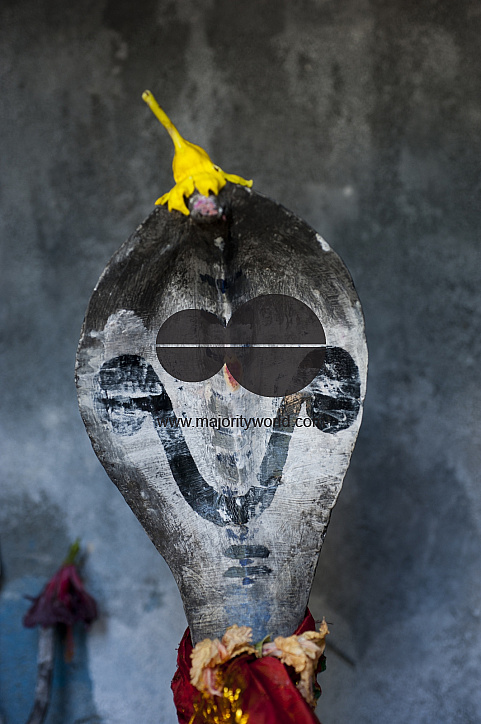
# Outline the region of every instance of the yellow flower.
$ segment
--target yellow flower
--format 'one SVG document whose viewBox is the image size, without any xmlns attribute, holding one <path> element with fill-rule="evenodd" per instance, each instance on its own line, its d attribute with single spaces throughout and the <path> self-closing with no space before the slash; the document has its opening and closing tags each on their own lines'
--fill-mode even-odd
<svg viewBox="0 0 481 724">
<path fill-rule="evenodd" d="M 190 213 L 183 197 L 189 197 L 195 189 L 205 196 L 212 194 L 217 195 L 227 182 L 252 187 L 252 180 L 245 180 L 239 176 L 225 173 L 220 167 L 214 164 L 205 150 L 198 146 L 185 140 L 158 104 L 151 92 L 146 89 L 142 97 L 154 114 L 166 129 L 171 137 L 175 148 L 175 153 L 173 161 L 173 173 L 176 184 L 170 191 L 159 198 L 155 203 L 160 204 L 168 203 L 168 210 L 176 209 L 186 216 Z"/>
<path fill-rule="evenodd" d="M 232 658 L 245 652 L 250 653 L 255 653 L 255 648 L 252 644 L 252 630 L 250 627 L 233 625 L 227 629 L 222 639 L 222 643 L 226 649 L 228 659 Z"/>
<path fill-rule="evenodd" d="M 227 629 L 221 640 L 217 639 L 205 639 L 194 646 L 191 656 L 191 682 L 200 692 L 207 692 L 213 695 L 220 695 L 218 678 L 219 666 L 244 652 L 255 653 L 255 647 L 251 644 L 252 636 L 252 631 L 251 627 L 233 625 Z"/>
<path fill-rule="evenodd" d="M 307 631 L 300 635 L 293 635 L 289 637 L 276 637 L 273 643 L 269 643 L 263 646 L 263 654 L 275 656 L 281 660 L 285 665 L 293 667 L 296 673 L 301 675 L 297 686 L 304 699 L 314 708 L 315 704 L 312 687 L 318 661 L 325 648 L 325 638 L 329 631 L 324 618 L 318 631 Z"/>
<path fill-rule="evenodd" d="M 207 691 L 209 687 L 204 675 L 207 669 L 216 669 L 223 659 L 220 652 L 221 642 L 217 639 L 212 640 L 206 639 L 197 644 L 193 650 L 191 657 L 192 664 L 191 669 L 191 683 L 200 691 Z"/>
</svg>

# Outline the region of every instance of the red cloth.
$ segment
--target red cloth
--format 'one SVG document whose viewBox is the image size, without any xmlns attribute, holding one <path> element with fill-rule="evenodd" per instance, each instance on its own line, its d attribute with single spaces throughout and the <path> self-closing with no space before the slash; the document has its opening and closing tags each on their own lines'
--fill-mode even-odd
<svg viewBox="0 0 481 724">
<path fill-rule="evenodd" d="M 232 660 L 225 671 L 226 675 L 242 682 L 242 710 L 249 715 L 249 724 L 321 724 L 292 681 L 287 669 L 279 659 L 271 656 L 258 659 L 250 655 L 244 654 Z M 200 694 L 190 682 L 190 673 L 192 645 L 189 628 L 187 629 L 179 646 L 177 662 L 178 667 L 171 684 L 180 724 L 188 724 L 194 713 L 193 702 L 199 700 Z M 308 609 L 305 618 L 294 634 L 298 635 L 310 630 L 315 630 L 315 622 Z"/>
</svg>

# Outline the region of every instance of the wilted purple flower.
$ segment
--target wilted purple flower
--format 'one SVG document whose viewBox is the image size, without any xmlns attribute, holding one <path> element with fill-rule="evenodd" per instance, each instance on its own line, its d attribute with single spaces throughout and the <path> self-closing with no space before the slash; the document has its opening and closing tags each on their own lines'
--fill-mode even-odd
<svg viewBox="0 0 481 724">
<path fill-rule="evenodd" d="M 63 624 L 69 627 L 79 621 L 89 624 L 97 618 L 97 607 L 94 599 L 85 589 L 74 562 L 80 548 L 78 540 L 71 547 L 68 555 L 61 567 L 46 585 L 38 597 L 30 599 L 34 602 L 23 618 L 23 624 L 27 627 L 33 627 L 37 625 L 48 627 L 58 624 Z"/>
<path fill-rule="evenodd" d="M 23 619 L 24 626 L 29 627 L 40 625 L 44 627 L 53 626 L 60 623 L 71 627 L 77 620 L 89 624 L 97 618 L 97 607 L 94 598 L 86 592 L 76 567 L 73 563 L 62 566 L 46 585 L 38 597 L 34 598 L 32 606 L 25 615 Z"/>
<path fill-rule="evenodd" d="M 87 625 L 97 619 L 97 607 L 94 598 L 87 593 L 78 572 L 75 561 L 81 545 L 77 539 L 71 546 L 67 557 L 58 571 L 48 582 L 37 598 L 27 597 L 34 602 L 23 618 L 23 624 L 27 627 L 42 626 L 39 636 L 39 646 L 37 679 L 34 704 L 28 722 L 32 724 L 44 721 L 50 703 L 52 678 L 55 654 L 55 640 L 59 632 L 64 634 L 65 641 L 64 658 L 68 663 L 72 660 L 74 651 L 73 624 L 80 621 Z"/>
</svg>

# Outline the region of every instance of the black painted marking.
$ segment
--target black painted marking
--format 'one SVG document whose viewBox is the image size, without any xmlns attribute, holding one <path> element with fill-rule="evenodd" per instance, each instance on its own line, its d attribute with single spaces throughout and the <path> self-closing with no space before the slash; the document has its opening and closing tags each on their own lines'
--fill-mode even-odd
<svg viewBox="0 0 481 724">
<path fill-rule="evenodd" d="M 253 486 L 243 495 L 236 495 L 230 491 L 220 493 L 207 483 L 200 473 L 187 445 L 167 392 L 151 365 L 137 355 L 121 355 L 103 364 L 98 374 L 99 390 L 98 401 L 105 410 L 115 433 L 131 436 L 139 431 L 146 418 L 151 415 L 158 435 L 163 445 L 172 474 L 184 498 L 194 511 L 210 522 L 223 527 L 230 524 L 241 525 L 258 516 L 270 505 L 281 481 L 290 441 L 303 399 L 300 395 L 283 397 L 277 414 L 278 418 L 288 417 L 291 423 L 280 432 L 273 430 L 261 465 L 259 477 L 260 486 Z M 325 366 L 314 382 L 321 391 L 306 389 L 307 411 L 322 432 L 334 433 L 351 426 L 359 410 L 360 383 L 357 367 L 348 353 L 340 348 L 327 348 Z M 227 550 L 244 549 L 239 558 L 265 557 L 248 552 L 249 546 L 232 546 Z"/>
<path fill-rule="evenodd" d="M 250 557 L 257 558 L 266 558 L 271 554 L 267 547 L 260 545 L 232 545 L 224 552 L 224 556 L 235 559 L 242 559 Z"/>
<path fill-rule="evenodd" d="M 242 270 L 238 270 L 235 275 L 225 278 L 215 278 L 210 275 L 206 274 L 199 274 L 202 281 L 207 283 L 214 288 L 219 290 L 223 294 L 234 285 L 234 284 L 242 275 Z"/>
<path fill-rule="evenodd" d="M 236 495 L 230 491 L 219 493 L 205 481 L 199 471 L 187 445 L 181 428 L 176 427 L 177 420 L 168 394 L 152 367 L 137 355 L 122 355 L 103 364 L 99 374 L 100 395 L 99 401 L 105 409 L 115 432 L 126 435 L 131 435 L 138 431 L 150 412 L 158 435 L 163 445 L 172 474 L 182 494 L 193 510 L 207 520 L 221 526 L 231 524 L 242 525 L 263 512 L 271 503 L 280 482 L 280 475 L 271 475 L 272 465 L 267 464 L 262 467 L 260 486 L 253 486 L 243 495 Z M 273 454 L 279 462 L 275 469 L 283 469 L 288 449 L 285 443 L 286 433 L 293 434 L 294 420 L 289 428 L 284 428 L 284 434 L 279 436 L 279 451 L 269 445 L 266 454 Z"/>
<path fill-rule="evenodd" d="M 313 384 L 313 392 L 311 397 L 307 402 L 307 412 L 320 431 L 327 433 L 334 434 L 351 426 L 359 414 L 361 388 L 359 370 L 349 353 L 343 349 L 338 347 L 328 348 L 326 350 L 325 360 L 323 368 Z"/>
<path fill-rule="evenodd" d="M 269 575 L 273 570 L 266 566 L 249 566 L 247 567 L 230 567 L 223 575 L 227 578 L 243 578 L 247 576 L 264 576 Z"/>
</svg>

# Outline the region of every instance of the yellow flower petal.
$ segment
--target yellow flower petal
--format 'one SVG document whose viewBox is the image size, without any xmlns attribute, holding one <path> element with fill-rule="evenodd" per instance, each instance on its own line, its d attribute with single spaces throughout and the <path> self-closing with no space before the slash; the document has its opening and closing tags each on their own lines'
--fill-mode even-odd
<svg viewBox="0 0 481 724">
<path fill-rule="evenodd" d="M 252 638 L 252 630 L 250 627 L 233 625 L 227 629 L 222 639 L 222 642 L 226 649 L 227 653 L 227 659 L 237 656 L 244 652 L 251 653 L 255 653 L 255 647 L 251 644 Z"/>
<path fill-rule="evenodd" d="M 168 201 L 168 197 L 169 199 L 170 192 L 168 192 L 164 194 L 155 201 L 155 205 L 165 205 Z"/>
<path fill-rule="evenodd" d="M 279 657 L 283 663 L 294 668 L 296 673 L 300 673 L 306 666 L 306 657 L 296 635 L 288 637 L 276 637 L 274 640 L 274 644 L 280 652 Z"/>
<path fill-rule="evenodd" d="M 253 184 L 253 180 L 246 180 L 241 177 L 237 175 L 232 174 L 228 174 L 224 172 L 222 172 L 225 179 L 230 182 L 234 184 L 242 185 L 250 188 Z"/>
<path fill-rule="evenodd" d="M 197 189 L 202 195 L 207 196 L 211 193 L 217 195 L 227 182 L 252 187 L 252 180 L 246 180 L 239 176 L 224 173 L 221 168 L 214 164 L 205 150 L 198 146 L 185 140 L 181 135 L 161 108 L 150 91 L 145 91 L 142 97 L 154 114 L 166 129 L 171 137 L 175 148 L 175 152 L 172 166 L 174 178 L 176 185 L 172 190 L 158 199 L 155 204 L 168 204 L 169 211 L 176 209 L 186 216 L 190 213 L 183 197 L 189 197 Z"/>
<path fill-rule="evenodd" d="M 192 652 L 191 657 L 192 664 L 190 673 L 191 683 L 200 691 L 204 691 L 206 686 L 204 676 L 204 670 L 207 668 L 214 668 L 222 662 L 219 653 L 220 640 L 216 639 L 212 640 L 206 639 L 196 644 Z"/>
</svg>

